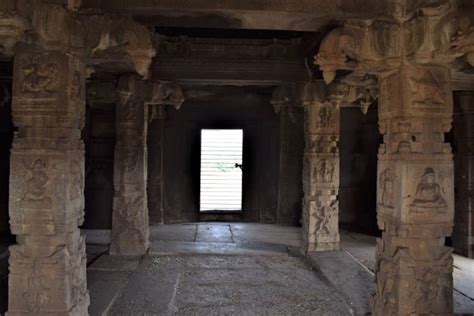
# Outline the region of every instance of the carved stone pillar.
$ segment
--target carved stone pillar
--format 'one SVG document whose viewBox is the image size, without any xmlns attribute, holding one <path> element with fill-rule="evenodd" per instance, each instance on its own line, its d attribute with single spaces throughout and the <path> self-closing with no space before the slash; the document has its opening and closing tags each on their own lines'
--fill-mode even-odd
<svg viewBox="0 0 474 316">
<path fill-rule="evenodd" d="M 453 127 L 456 152 L 454 153 L 455 167 L 455 207 L 454 228 L 452 237 L 454 249 L 457 253 L 474 259 L 474 156 L 474 129 L 471 127 L 474 126 L 474 92 L 459 92 L 454 94 L 454 122 Z"/>
<path fill-rule="evenodd" d="M 120 78 L 117 90 L 116 119 L 116 141 L 114 161 L 114 194 L 110 255 L 141 255 L 146 253 L 149 245 L 149 220 L 147 202 L 147 125 L 148 121 L 145 101 L 146 87 L 144 81 L 135 75 L 125 75 Z"/>
<path fill-rule="evenodd" d="M 164 163 L 163 159 L 164 143 L 164 123 L 166 116 L 166 106 L 172 106 L 179 110 L 184 102 L 184 96 L 179 86 L 170 82 L 159 81 L 153 82 L 150 97 L 146 102 L 150 120 L 149 124 L 148 147 L 149 152 L 148 167 L 148 205 L 150 213 L 150 221 L 153 223 L 164 223 L 164 211 L 163 198 L 164 188 L 163 173 Z"/>
<path fill-rule="evenodd" d="M 474 62 L 472 44 L 474 34 L 468 18 L 458 12 L 455 1 L 441 0 L 422 8 L 423 2 L 403 0 L 385 2 L 386 14 L 371 21 L 351 21 L 332 31 L 324 40 L 316 59 L 328 83 L 333 79 L 339 69 L 352 70 L 356 73 L 368 73 L 377 74 L 379 78 L 379 128 L 384 137 L 384 141 L 379 150 L 377 197 L 378 227 L 383 230 L 382 238 L 377 240 L 376 293 L 372 304 L 374 315 L 453 314 L 453 294 L 451 249 L 444 246 L 445 237 L 451 235 L 454 215 L 454 180 L 453 159 L 450 145 L 444 141 L 444 133 L 450 131 L 453 111 L 450 70 L 448 66 L 460 57 L 466 55 L 466 61 Z"/>
<path fill-rule="evenodd" d="M 303 171 L 303 188 L 304 192 L 303 213 L 303 233 L 304 247 L 306 251 L 319 251 L 338 250 L 340 239 L 338 225 L 339 158 L 338 142 L 339 138 L 339 124 L 340 110 L 338 102 L 331 102 L 326 96 L 326 89 L 323 82 L 306 84 L 303 99 L 303 103 L 305 107 L 305 145 Z"/>
<path fill-rule="evenodd" d="M 10 222 L 12 234 L 17 235 L 17 244 L 10 247 L 9 304 L 8 315 L 44 314 L 69 315 L 86 315 L 89 299 L 86 283 L 86 264 L 85 241 L 78 228 L 83 222 L 84 210 L 84 152 L 81 134 L 84 118 L 85 68 L 82 62 L 71 55 L 50 51 L 41 51 L 29 48 L 15 55 L 12 112 L 14 123 L 19 129 L 15 134 L 11 154 L 10 190 Z"/>
<path fill-rule="evenodd" d="M 379 150 L 377 197 L 378 227 L 383 230 L 382 238 L 377 240 L 377 285 L 374 300 L 374 312 L 378 315 L 393 313 L 400 315 L 415 314 L 446 314 L 452 312 L 452 264 L 451 249 L 444 246 L 444 239 L 451 234 L 454 209 L 454 178 L 453 161 L 450 144 L 444 142 L 444 134 L 450 130 L 452 118 L 452 102 L 450 82 L 450 70 L 446 67 L 402 65 L 397 71 L 380 76 L 379 128 L 385 139 Z"/>
<path fill-rule="evenodd" d="M 294 86 L 282 86 L 275 89 L 271 102 L 276 112 L 280 117 L 280 152 L 278 202 L 277 215 L 277 224 L 290 225 L 296 225 L 300 224 L 302 207 L 301 202 L 302 198 L 301 185 L 301 179 L 302 169 L 301 162 L 304 145 L 303 132 L 304 108 L 299 105 L 300 101 L 296 96 L 296 90 Z"/>
</svg>

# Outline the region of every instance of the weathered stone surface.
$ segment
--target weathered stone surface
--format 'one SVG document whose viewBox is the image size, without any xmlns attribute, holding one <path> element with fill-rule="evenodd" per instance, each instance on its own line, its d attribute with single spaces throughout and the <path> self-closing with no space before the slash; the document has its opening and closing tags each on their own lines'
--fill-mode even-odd
<svg viewBox="0 0 474 316">
<path fill-rule="evenodd" d="M 113 205 L 113 216 L 110 253 L 116 255 L 138 255 L 143 254 L 147 251 L 149 244 L 149 225 L 147 201 L 147 126 L 148 120 L 144 100 L 146 91 L 146 87 L 139 77 L 134 75 L 127 75 L 120 78 L 117 90 L 116 119 L 116 128 L 117 134 L 115 151 L 114 176 L 114 187 L 115 193 Z"/>
<path fill-rule="evenodd" d="M 163 167 L 164 163 L 163 158 L 164 142 L 164 121 L 166 117 L 166 111 L 168 106 L 172 106 L 179 111 L 185 100 L 184 95 L 180 87 L 176 84 L 172 82 L 160 81 L 154 81 L 149 89 L 149 95 L 146 101 L 146 107 L 149 113 L 148 136 L 148 147 L 149 151 L 148 168 L 148 184 L 147 188 L 148 194 L 148 206 L 150 213 L 150 221 L 153 223 L 163 223 L 164 215 L 164 190 Z"/>
<path fill-rule="evenodd" d="M 391 11 L 384 17 L 369 21 L 351 21 L 330 33 L 323 42 L 316 60 L 324 74 L 325 81 L 330 82 L 334 79 L 336 69 L 353 70 L 357 73 L 377 73 L 379 78 L 379 128 L 384 137 L 384 142 L 379 149 L 377 206 L 379 228 L 383 230 L 382 239 L 377 240 L 376 291 L 373 303 L 373 311 L 376 315 L 399 314 L 451 314 L 453 309 L 451 249 L 443 246 L 445 237 L 451 234 L 454 211 L 454 171 L 450 145 L 444 142 L 444 134 L 450 130 L 452 119 L 452 102 L 450 70 L 447 65 L 466 53 L 469 60 L 471 52 L 472 31 L 467 20 L 458 14 L 454 1 L 439 1 L 423 8 L 409 1 L 393 1 Z"/>
<path fill-rule="evenodd" d="M 80 134 L 84 117 L 85 77 L 85 68 L 83 62 L 71 55 L 65 55 L 59 52 L 37 50 L 30 48 L 16 55 L 15 61 L 12 111 L 14 124 L 18 127 L 11 152 L 10 195 L 10 225 L 12 233 L 16 235 L 18 244 L 10 247 L 9 304 L 9 315 L 51 313 L 78 315 L 86 315 L 89 299 L 86 284 L 86 259 L 84 238 L 80 234 L 78 227 L 83 222 L 84 210 L 84 152 Z"/>
</svg>

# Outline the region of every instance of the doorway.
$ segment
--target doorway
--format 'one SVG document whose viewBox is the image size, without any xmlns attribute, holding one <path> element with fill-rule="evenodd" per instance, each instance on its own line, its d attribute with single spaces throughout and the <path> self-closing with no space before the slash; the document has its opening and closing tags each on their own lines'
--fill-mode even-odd
<svg viewBox="0 0 474 316">
<path fill-rule="evenodd" d="M 243 158 L 243 129 L 201 129 L 200 184 L 200 212 L 242 212 L 242 176 L 243 168 L 242 164 Z"/>
</svg>

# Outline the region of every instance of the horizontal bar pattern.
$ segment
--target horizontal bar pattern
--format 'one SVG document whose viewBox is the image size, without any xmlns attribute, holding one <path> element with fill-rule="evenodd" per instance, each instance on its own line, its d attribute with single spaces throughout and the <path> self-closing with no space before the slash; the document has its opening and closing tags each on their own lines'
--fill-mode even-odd
<svg viewBox="0 0 474 316">
<path fill-rule="evenodd" d="M 242 211 L 242 169 L 234 167 L 237 164 L 242 165 L 243 135 L 243 130 L 209 130 L 203 129 L 201 132 L 201 165 L 200 188 L 200 211 Z"/>
</svg>

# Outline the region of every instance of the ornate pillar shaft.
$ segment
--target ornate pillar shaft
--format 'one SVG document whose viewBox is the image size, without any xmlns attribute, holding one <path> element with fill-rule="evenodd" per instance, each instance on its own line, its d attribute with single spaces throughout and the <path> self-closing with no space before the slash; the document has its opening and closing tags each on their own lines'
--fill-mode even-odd
<svg viewBox="0 0 474 316">
<path fill-rule="evenodd" d="M 117 134 L 114 161 L 114 197 L 110 253 L 114 255 L 141 255 L 146 253 L 149 245 L 149 225 L 147 201 L 147 122 L 147 112 L 144 104 L 145 100 L 146 87 L 143 81 L 136 75 L 128 75 L 120 78 L 117 90 L 116 119 L 116 128 Z"/>
<path fill-rule="evenodd" d="M 468 257 L 474 258 L 474 156 L 474 96 L 473 92 L 460 92 L 455 94 L 454 113 L 454 138 L 456 150 L 454 155 L 455 165 L 455 208 L 454 227 L 452 239 L 454 248 L 456 252 Z"/>
<path fill-rule="evenodd" d="M 338 210 L 339 172 L 339 151 L 338 147 L 340 110 L 338 103 L 334 104 L 324 98 L 313 98 L 304 102 L 305 108 L 305 145 L 303 171 L 303 188 L 304 192 L 303 213 L 303 233 L 305 251 L 318 251 L 339 250 Z"/>
<path fill-rule="evenodd" d="M 74 56 L 52 51 L 37 51 L 31 48 L 18 53 L 15 57 L 12 112 L 14 124 L 19 128 L 15 135 L 11 152 L 10 192 L 10 222 L 12 234 L 17 235 L 17 244 L 10 247 L 9 304 L 8 315 L 43 314 L 86 315 L 89 299 L 86 284 L 86 265 L 85 242 L 77 226 L 83 223 L 84 209 L 84 152 L 80 134 L 84 119 L 85 66 Z"/>
<path fill-rule="evenodd" d="M 379 128 L 384 137 L 384 141 L 379 150 L 377 193 L 378 226 L 383 231 L 382 238 L 377 240 L 376 291 L 373 303 L 373 310 L 376 315 L 449 314 L 453 310 L 452 264 L 451 249 L 444 246 L 445 237 L 451 235 L 454 209 L 454 189 L 453 159 L 450 145 L 444 142 L 444 134 L 450 130 L 452 118 L 452 102 L 450 69 L 442 66 L 412 65 L 402 64 L 397 70 L 380 74 L 379 97 Z"/>
</svg>

